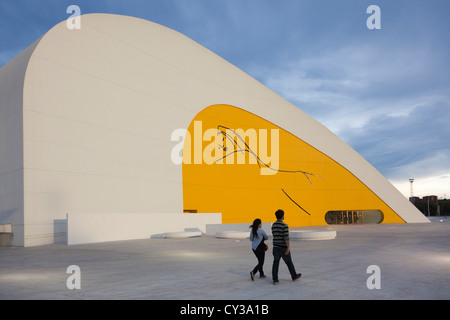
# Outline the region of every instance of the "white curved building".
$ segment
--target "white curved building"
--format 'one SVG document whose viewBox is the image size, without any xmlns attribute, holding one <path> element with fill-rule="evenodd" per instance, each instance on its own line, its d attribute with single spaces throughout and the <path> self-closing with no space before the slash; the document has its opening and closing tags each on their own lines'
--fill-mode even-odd
<svg viewBox="0 0 450 320">
<path fill-rule="evenodd" d="M 206 223 L 242 223 L 251 222 L 260 213 L 267 223 L 279 206 L 285 208 L 290 226 L 325 224 L 344 212 L 379 210 L 383 216 L 379 222 L 429 222 L 426 218 L 377 171 L 356 152 L 321 124 L 242 71 L 182 34 L 151 22 L 131 17 L 103 14 L 81 15 L 81 30 L 68 30 L 65 21 L 57 25 L 0 70 L 0 225 L 11 227 L 11 245 L 28 246 L 66 241 L 68 224 L 69 238 L 74 236 L 72 243 L 130 238 L 147 224 L 148 236 L 193 227 L 203 229 Z M 178 165 L 173 162 L 171 156 L 176 143 L 172 139 L 173 130 L 184 128 L 194 132 L 194 120 L 203 121 L 202 136 L 206 129 L 226 124 L 235 128 L 280 129 L 280 173 L 289 161 L 297 161 L 300 169 L 310 168 L 303 160 L 283 158 L 283 150 L 292 148 L 294 139 L 310 151 L 339 166 L 348 179 L 364 185 L 365 191 L 349 182 L 346 191 L 339 191 L 326 164 L 318 166 L 311 164 L 314 176 L 300 175 L 298 186 L 278 173 L 266 178 L 279 179 L 268 188 L 256 181 L 238 183 L 236 189 L 226 181 L 208 181 L 209 173 L 199 173 L 206 164 L 188 164 Z M 233 215 L 231 201 L 218 201 L 201 194 L 200 185 L 224 198 L 227 188 L 244 195 L 247 205 L 255 205 L 260 200 L 253 198 L 258 191 L 267 202 L 263 204 L 267 211 Z M 216 175 L 224 174 L 221 168 L 227 168 L 226 177 L 233 176 L 232 170 L 259 164 L 216 165 Z M 324 190 L 334 193 L 343 201 L 336 205 L 323 194 Z M 361 223 L 361 218 L 348 213 L 345 223 Z M 314 198 L 316 202 L 324 202 L 324 207 L 317 207 L 305 198 Z M 301 217 L 289 222 L 287 213 Z M 299 204 L 306 212 L 292 212 Z M 79 226 L 71 234 L 71 221 Z M 233 205 L 240 208 L 244 203 L 240 200 Z M 371 200 L 363 202 L 366 192 Z M 342 216 L 335 223 L 344 223 Z M 117 237 L 107 237 L 112 231 Z"/>
</svg>

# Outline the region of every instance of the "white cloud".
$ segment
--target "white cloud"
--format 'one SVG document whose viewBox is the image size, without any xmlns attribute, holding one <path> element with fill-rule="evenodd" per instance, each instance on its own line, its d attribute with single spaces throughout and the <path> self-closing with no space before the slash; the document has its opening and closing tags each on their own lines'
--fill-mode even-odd
<svg viewBox="0 0 450 320">
<path fill-rule="evenodd" d="M 438 175 L 434 175 L 427 177 L 419 178 L 409 177 L 414 178 L 413 187 L 413 192 L 414 196 L 422 197 L 430 195 L 435 195 L 439 198 L 450 198 L 450 171 Z M 405 197 L 410 198 L 410 184 L 409 179 L 395 180 L 390 181 Z"/>
<path fill-rule="evenodd" d="M 427 49 L 414 50 L 409 47 L 396 46 L 395 49 L 383 47 L 349 45 L 339 49 L 320 52 L 313 56 L 300 56 L 297 60 L 287 62 L 276 68 L 253 68 L 253 74 L 269 87 L 321 122 L 353 147 L 385 176 L 400 184 L 413 176 L 425 181 L 423 185 L 431 186 L 431 181 L 449 181 L 438 177 L 450 170 L 450 127 L 447 122 L 450 117 L 450 94 L 448 90 L 448 83 L 439 76 L 442 68 L 437 61 L 433 62 L 433 54 Z M 443 185 L 436 182 L 435 192 L 430 189 L 424 193 L 443 192 Z"/>
<path fill-rule="evenodd" d="M 429 77 L 422 72 L 428 68 L 426 50 L 419 52 L 407 49 L 401 50 L 397 49 L 386 53 L 383 49 L 367 45 L 363 46 L 350 45 L 334 51 L 326 51 L 311 57 L 300 57 L 294 61 L 287 62 L 277 69 L 267 68 L 253 68 L 252 73 L 268 86 L 337 133 L 344 127 L 360 127 L 372 117 L 383 114 L 388 115 L 406 114 L 428 97 L 418 97 L 416 92 L 403 93 L 408 88 L 414 89 L 417 85 L 414 79 L 419 75 Z"/>
</svg>

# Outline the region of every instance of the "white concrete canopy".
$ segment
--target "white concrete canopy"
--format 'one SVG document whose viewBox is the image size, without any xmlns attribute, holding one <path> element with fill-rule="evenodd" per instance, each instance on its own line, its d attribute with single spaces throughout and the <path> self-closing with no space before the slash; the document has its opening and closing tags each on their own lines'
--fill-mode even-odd
<svg viewBox="0 0 450 320">
<path fill-rule="evenodd" d="M 345 167 L 385 202 L 406 222 L 429 222 L 420 212 L 374 168 L 356 152 L 321 124 L 242 71 L 202 46 L 176 31 L 142 19 L 108 14 L 91 14 L 81 16 L 81 30 L 69 30 L 64 20 L 0 70 L 0 224 L 12 224 L 14 245 L 23 246 L 39 245 L 66 240 L 66 214 L 89 213 L 183 213 L 182 166 L 173 164 L 170 157 L 174 143 L 170 140 L 173 130 L 188 127 L 192 119 L 204 108 L 218 103 L 236 106 L 268 120 L 298 137 Z"/>
<path fill-rule="evenodd" d="M 227 239 L 244 239 L 249 238 L 250 234 L 249 232 L 237 231 L 219 231 L 221 232 L 216 232 L 216 238 Z"/>
<path fill-rule="evenodd" d="M 291 231 L 290 234 L 290 239 L 295 240 L 332 240 L 336 238 L 337 234 L 338 233 L 334 230 L 300 230 L 296 231 Z"/>
</svg>

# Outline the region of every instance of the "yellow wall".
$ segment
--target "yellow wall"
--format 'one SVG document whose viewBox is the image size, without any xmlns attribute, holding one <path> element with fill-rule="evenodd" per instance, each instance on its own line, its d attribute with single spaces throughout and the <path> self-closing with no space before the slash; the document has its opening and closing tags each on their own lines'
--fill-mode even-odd
<svg viewBox="0 0 450 320">
<path fill-rule="evenodd" d="M 341 210 L 380 210 L 384 215 L 383 223 L 400 223 L 405 222 L 370 190 L 347 170 L 325 155 L 288 132 L 257 116 L 236 107 L 225 105 L 215 105 L 206 108 L 197 115 L 189 127 L 190 145 L 186 139 L 183 151 L 183 198 L 185 210 L 196 210 L 200 213 L 213 212 L 222 212 L 223 223 L 250 223 L 256 218 L 260 218 L 264 222 L 272 222 L 276 220 L 274 214 L 277 209 L 284 209 L 286 223 L 293 227 L 300 226 L 326 225 L 325 215 L 328 211 Z M 223 134 L 213 137 L 207 137 L 201 143 L 200 124 L 202 135 L 209 129 L 217 129 L 219 125 L 233 129 L 255 129 L 259 144 L 261 129 L 268 129 L 268 141 L 265 145 L 271 146 L 271 129 L 279 129 L 279 171 L 272 175 L 262 175 L 256 158 L 248 152 L 244 152 L 246 156 L 244 164 L 237 164 L 237 154 L 233 153 L 222 159 L 222 163 L 205 164 L 205 156 L 199 165 L 199 154 L 207 149 L 205 155 L 211 154 L 219 159 L 231 153 L 233 149 L 221 150 L 216 154 L 211 151 L 214 141 L 221 145 Z M 311 215 L 309 215 L 288 198 L 282 189 L 299 205 Z M 315 175 L 306 175 L 299 172 L 295 173 L 286 171 L 304 171 Z M 234 164 L 227 163 L 231 156 L 235 157 Z M 259 156 L 258 147 L 253 151 Z M 273 151 L 269 148 L 268 156 Z M 197 147 L 202 144 L 201 150 Z"/>
</svg>

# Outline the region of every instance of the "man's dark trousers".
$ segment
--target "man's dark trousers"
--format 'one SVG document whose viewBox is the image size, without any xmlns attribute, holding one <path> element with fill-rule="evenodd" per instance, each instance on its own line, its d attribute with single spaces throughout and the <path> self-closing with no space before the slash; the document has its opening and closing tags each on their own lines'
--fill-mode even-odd
<svg viewBox="0 0 450 320">
<path fill-rule="evenodd" d="M 290 254 L 285 255 L 287 248 L 279 247 L 273 247 L 273 254 L 274 258 L 272 270 L 272 277 L 273 281 L 277 281 L 278 279 L 278 272 L 280 259 L 283 258 L 283 259 L 286 264 L 293 279 L 295 278 L 297 274 L 293 263 L 292 260 L 290 252 L 288 253 Z"/>
</svg>

